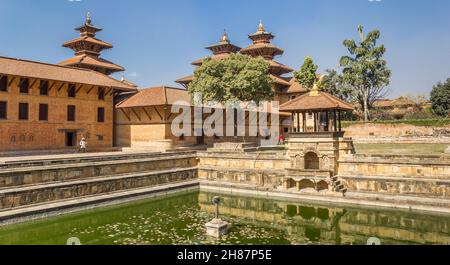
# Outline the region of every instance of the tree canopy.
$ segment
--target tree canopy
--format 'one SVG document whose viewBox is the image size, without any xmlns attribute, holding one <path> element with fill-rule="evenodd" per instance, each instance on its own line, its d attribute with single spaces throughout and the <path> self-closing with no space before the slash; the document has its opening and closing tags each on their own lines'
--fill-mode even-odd
<svg viewBox="0 0 450 265">
<path fill-rule="evenodd" d="M 450 78 L 448 79 L 447 79 L 445 83 L 443 83 L 439 82 L 438 84 L 434 86 L 432 90 L 430 99 L 432 104 L 432 109 L 433 113 L 439 116 L 446 117 L 450 116 Z"/>
<path fill-rule="evenodd" d="M 274 95 L 272 89 L 272 84 L 273 80 L 269 77 L 269 63 L 261 57 L 252 57 L 247 55 L 237 54 L 232 54 L 228 58 L 220 60 L 214 60 L 210 58 L 206 58 L 201 65 L 195 70 L 193 82 L 187 87 L 190 94 L 200 93 L 202 97 L 201 99 L 203 103 L 211 102 L 228 103 L 233 103 L 239 101 L 253 101 L 257 102 L 268 100 L 273 100 Z"/>
<path fill-rule="evenodd" d="M 358 30 L 360 37 L 358 44 L 355 40 L 345 40 L 343 43 L 348 50 L 351 56 L 343 56 L 340 60 L 340 66 L 343 67 L 342 76 L 343 83 L 348 86 L 353 90 L 354 96 L 361 106 L 364 112 L 364 118 L 366 121 L 370 119 L 370 109 L 375 101 L 386 95 L 386 88 L 390 82 L 391 72 L 387 66 L 387 62 L 382 58 L 386 50 L 384 45 L 377 46 L 377 42 L 380 37 L 380 31 L 376 30 L 369 32 L 365 37 L 363 31 L 363 27 L 359 25 Z"/>
<path fill-rule="evenodd" d="M 301 85 L 309 90 L 313 88 L 313 86 L 317 79 L 317 73 L 318 67 L 314 62 L 312 58 L 308 56 L 308 57 L 305 58 L 304 62 L 299 71 L 294 72 L 294 76 L 297 82 L 301 84 Z"/>
</svg>

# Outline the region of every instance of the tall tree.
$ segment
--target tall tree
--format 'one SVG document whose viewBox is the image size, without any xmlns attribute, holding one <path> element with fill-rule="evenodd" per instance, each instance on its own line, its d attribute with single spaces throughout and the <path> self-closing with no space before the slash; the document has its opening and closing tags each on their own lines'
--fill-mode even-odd
<svg viewBox="0 0 450 265">
<path fill-rule="evenodd" d="M 450 78 L 448 79 L 447 79 L 445 83 L 443 83 L 439 82 L 438 84 L 434 86 L 432 90 L 430 99 L 432 104 L 432 109 L 433 113 L 439 116 L 446 117 L 450 116 Z"/>
<path fill-rule="evenodd" d="M 343 76 L 333 69 L 327 69 L 325 74 L 319 84 L 320 89 L 345 101 L 349 102 L 353 101 L 353 92 L 351 87 L 345 84 L 343 80 Z"/>
<path fill-rule="evenodd" d="M 201 93 L 202 97 L 201 99 L 203 103 L 209 102 L 232 103 L 239 101 L 253 101 L 257 102 L 268 100 L 273 100 L 274 95 L 272 89 L 272 81 L 268 74 L 270 66 L 268 62 L 260 57 L 252 57 L 247 55 L 237 54 L 232 54 L 228 58 L 221 60 L 213 60 L 210 58 L 205 59 L 203 63 L 195 71 L 193 80 L 188 87 L 188 91 L 192 94 L 197 93 Z"/>
<path fill-rule="evenodd" d="M 355 96 L 357 100 L 362 107 L 364 114 L 364 118 L 367 122 L 370 118 L 370 110 L 375 101 L 385 96 L 387 92 L 386 87 L 390 84 L 391 71 L 388 69 L 386 61 L 382 58 L 386 51 L 385 46 L 381 44 L 377 46 L 377 42 L 380 37 L 380 31 L 376 30 L 369 32 L 365 37 L 363 31 L 363 26 L 358 26 L 359 40 L 358 44 L 355 40 L 345 40 L 343 43 L 348 50 L 351 56 L 343 56 L 340 60 L 340 66 L 343 67 L 343 82 L 354 90 Z"/>
<path fill-rule="evenodd" d="M 312 89 L 314 84 L 317 79 L 317 74 L 318 66 L 314 64 L 313 59 L 309 56 L 305 58 L 304 62 L 299 71 L 294 72 L 294 76 L 298 83 L 302 84 L 301 85 L 309 90 Z"/>
</svg>

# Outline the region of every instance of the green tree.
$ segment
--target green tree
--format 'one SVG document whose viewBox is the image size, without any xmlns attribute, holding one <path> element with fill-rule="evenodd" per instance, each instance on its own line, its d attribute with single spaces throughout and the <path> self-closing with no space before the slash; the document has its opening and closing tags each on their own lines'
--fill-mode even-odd
<svg viewBox="0 0 450 265">
<path fill-rule="evenodd" d="M 430 99 L 432 104 L 432 109 L 433 113 L 439 116 L 446 117 L 450 116 L 450 78 L 448 79 L 447 79 L 445 83 L 443 83 L 439 82 L 438 84 L 434 86 L 432 90 Z"/>
<path fill-rule="evenodd" d="M 317 79 L 317 74 L 318 66 L 314 64 L 313 59 L 309 56 L 305 58 L 304 62 L 299 71 L 294 72 L 294 76 L 297 82 L 301 84 L 301 85 L 309 90 L 312 89 L 314 84 Z"/>
<path fill-rule="evenodd" d="M 268 74 L 270 66 L 268 62 L 261 57 L 254 58 L 250 56 L 239 54 L 232 54 L 228 58 L 221 60 L 213 60 L 210 58 L 205 59 L 202 65 L 195 70 L 193 82 L 188 86 L 188 91 L 193 95 L 200 92 L 202 96 L 201 100 L 205 103 L 209 102 L 232 103 L 239 101 L 253 101 L 258 102 L 268 100 L 273 100 L 274 95 L 272 89 L 272 81 Z"/>
<path fill-rule="evenodd" d="M 353 101 L 353 99 L 352 88 L 347 85 L 343 82 L 343 76 L 333 69 L 327 69 L 325 74 L 319 84 L 319 86 L 321 90 L 326 92 L 343 100 L 349 102 Z"/>
<path fill-rule="evenodd" d="M 343 56 L 340 60 L 340 66 L 343 67 L 343 82 L 353 89 L 354 96 L 361 106 L 364 113 L 364 118 L 366 121 L 370 119 L 370 110 L 375 100 L 379 99 L 385 96 L 387 91 L 386 88 L 390 83 L 391 71 L 388 69 L 386 61 L 382 58 L 386 50 L 384 45 L 377 46 L 377 41 L 380 37 L 380 31 L 376 30 L 369 32 L 365 37 L 363 31 L 363 26 L 359 25 L 358 30 L 360 39 L 358 43 L 354 40 L 345 40 L 343 43 L 348 50 L 351 56 Z"/>
</svg>

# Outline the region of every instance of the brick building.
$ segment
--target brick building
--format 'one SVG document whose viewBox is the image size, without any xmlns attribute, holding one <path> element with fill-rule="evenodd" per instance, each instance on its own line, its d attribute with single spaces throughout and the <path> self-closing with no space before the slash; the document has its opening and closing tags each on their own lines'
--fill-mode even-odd
<svg viewBox="0 0 450 265">
<path fill-rule="evenodd" d="M 74 48 L 78 57 L 81 61 L 70 66 L 67 62 L 58 65 L 4 57 L 0 57 L 0 153 L 23 151 L 54 150 L 74 150 L 82 137 L 87 138 L 88 146 L 91 150 L 107 150 L 113 148 L 113 108 L 114 96 L 123 91 L 133 91 L 137 88 L 128 83 L 116 80 L 106 75 L 124 69 L 98 57 L 103 49 L 113 47 L 95 38 L 95 33 L 101 30 L 91 24 L 89 16 L 84 25 L 78 28 L 82 36 L 65 46 Z"/>
</svg>

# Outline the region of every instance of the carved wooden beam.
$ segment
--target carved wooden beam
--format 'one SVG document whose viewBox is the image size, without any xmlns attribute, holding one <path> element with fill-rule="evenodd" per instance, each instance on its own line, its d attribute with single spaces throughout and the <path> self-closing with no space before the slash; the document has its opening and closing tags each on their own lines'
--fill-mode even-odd
<svg viewBox="0 0 450 265">
<path fill-rule="evenodd" d="M 8 83 L 8 87 L 10 87 L 15 79 L 15 78 L 16 77 L 12 76 L 10 81 Z"/>
<path fill-rule="evenodd" d="M 88 96 L 95 87 L 95 85 L 91 86 L 87 92 L 87 94 Z"/>
<path fill-rule="evenodd" d="M 64 87 L 65 83 L 60 84 L 62 85 L 56 90 L 59 92 L 60 92 L 63 87 Z"/>
<path fill-rule="evenodd" d="M 131 122 L 130 116 L 129 116 L 123 108 L 120 108 L 120 109 L 124 115 L 127 119 L 127 120 Z"/>
<path fill-rule="evenodd" d="M 33 88 L 33 87 L 36 83 L 37 81 L 38 83 L 39 79 L 35 79 L 31 84 L 29 87 L 29 88 Z"/>
<path fill-rule="evenodd" d="M 75 93 L 78 94 L 78 92 L 82 89 L 84 85 L 80 84 L 82 85 L 78 85 L 80 86 L 77 88 Z M 76 84 L 75 86 L 77 86 Z"/>
<path fill-rule="evenodd" d="M 141 118 L 137 113 L 134 108 L 131 108 L 132 111 L 138 119 L 140 122 L 141 120 Z"/>
<path fill-rule="evenodd" d="M 51 91 L 52 89 L 57 83 L 56 81 L 52 81 L 51 87 L 50 85 L 48 90 Z"/>
<path fill-rule="evenodd" d="M 161 114 L 157 109 L 155 105 L 154 108 L 154 109 L 156 113 L 157 113 L 161 120 L 164 120 L 162 115 Z"/>
<path fill-rule="evenodd" d="M 144 111 L 149 120 L 153 120 L 152 119 L 150 115 L 146 109 L 147 108 L 143 107 L 142 108 Z"/>
</svg>

